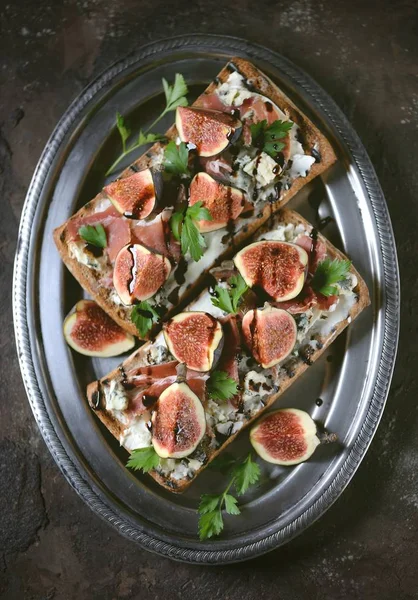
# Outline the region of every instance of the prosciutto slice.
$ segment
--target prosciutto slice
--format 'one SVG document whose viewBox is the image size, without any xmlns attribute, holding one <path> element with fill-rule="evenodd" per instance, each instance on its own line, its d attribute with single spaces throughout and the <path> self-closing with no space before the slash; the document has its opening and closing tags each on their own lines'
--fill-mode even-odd
<svg viewBox="0 0 418 600">
<path fill-rule="evenodd" d="M 306 235 L 301 235 L 296 239 L 295 243 L 304 249 L 308 253 L 309 259 L 309 273 L 313 275 L 319 263 L 325 259 L 326 255 L 326 247 L 324 243 L 319 239 L 315 240 L 311 237 Z"/>
<path fill-rule="evenodd" d="M 180 364 L 176 361 L 169 362 L 154 366 L 142 367 L 135 372 L 136 374 L 128 378 L 129 383 L 135 386 L 135 389 L 129 393 L 129 405 L 127 411 L 128 416 L 139 415 L 150 409 L 149 403 L 156 402 L 161 393 L 176 381 L 177 377 L 176 367 Z M 206 381 L 209 376 L 207 373 L 201 373 L 187 369 L 186 382 L 194 393 L 204 402 L 205 398 Z"/>
<path fill-rule="evenodd" d="M 172 234 L 169 223 L 172 212 L 171 210 L 165 210 L 152 221 L 136 221 L 132 226 L 132 241 L 143 245 L 149 249 L 165 256 L 176 263 L 180 260 L 181 252 L 180 244 L 177 242 Z"/>
<path fill-rule="evenodd" d="M 77 217 L 70 220 L 67 229 L 68 233 L 71 240 L 80 240 L 78 232 L 81 226 L 86 225 L 94 226 L 95 225 L 101 224 L 106 228 L 113 220 L 117 219 L 120 220 L 120 215 L 112 205 L 104 211 L 94 213 L 83 217 Z"/>
<path fill-rule="evenodd" d="M 74 219 L 69 223 L 68 230 L 70 239 L 75 241 L 80 239 L 79 232 L 80 227 L 88 225 L 93 226 L 101 224 L 104 228 L 106 232 L 107 244 L 106 250 L 108 254 L 110 261 L 114 262 L 119 251 L 122 247 L 130 242 L 131 238 L 130 224 L 128 220 L 124 219 L 112 205 L 104 211 L 99 212 L 83 217 Z"/>
<path fill-rule="evenodd" d="M 235 107 L 224 105 L 218 95 L 215 92 L 210 94 L 206 94 L 199 98 L 196 104 L 199 108 L 202 108 L 211 110 L 215 110 L 229 113 L 233 111 Z"/>
</svg>

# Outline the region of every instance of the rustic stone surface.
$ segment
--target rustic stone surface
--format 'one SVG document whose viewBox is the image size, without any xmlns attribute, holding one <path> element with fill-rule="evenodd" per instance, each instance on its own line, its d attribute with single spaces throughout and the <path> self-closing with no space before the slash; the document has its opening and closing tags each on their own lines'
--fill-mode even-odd
<svg viewBox="0 0 418 600">
<path fill-rule="evenodd" d="M 249 3 L 244 0 L 219 2 L 107 0 L 51 1 L 16 0 L 0 6 L 0 190 L 3 214 L 0 221 L 1 293 L 0 331 L 2 366 L 0 373 L 0 600 L 66 600 L 172 598 L 250 599 L 263 598 L 326 600 L 353 599 L 405 600 L 417 598 L 418 526 L 418 484 L 417 335 L 418 279 L 416 275 L 418 195 L 418 67 L 417 2 L 312 0 Z M 403 324 L 398 362 L 386 412 L 369 453 L 346 492 L 317 524 L 289 545 L 248 564 L 217 568 L 192 567 L 171 562 L 138 549 L 94 515 L 80 500 L 57 469 L 34 423 L 20 377 L 13 341 L 10 285 L 18 223 L 25 193 L 37 161 L 51 131 L 70 102 L 91 79 L 116 60 L 145 42 L 185 32 L 215 32 L 245 37 L 283 53 L 313 76 L 339 104 L 361 137 L 371 157 L 387 199 L 396 236 L 401 267 L 403 300 Z"/>
</svg>

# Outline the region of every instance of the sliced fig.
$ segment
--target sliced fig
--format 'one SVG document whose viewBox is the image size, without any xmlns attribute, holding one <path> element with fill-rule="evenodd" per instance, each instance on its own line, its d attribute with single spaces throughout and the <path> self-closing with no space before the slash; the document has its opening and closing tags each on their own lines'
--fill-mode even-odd
<svg viewBox="0 0 418 600">
<path fill-rule="evenodd" d="M 172 355 L 180 362 L 186 364 L 189 369 L 197 371 L 209 371 L 219 358 L 222 350 L 223 342 L 223 332 L 222 327 L 218 320 L 208 313 L 198 311 L 182 312 L 177 315 L 164 325 L 163 330 L 164 336 L 168 347 Z"/>
<path fill-rule="evenodd" d="M 259 456 L 270 463 L 289 466 L 298 464 L 309 459 L 319 444 L 337 441 L 337 436 L 333 434 L 325 434 L 319 437 L 315 423 L 307 413 L 298 409 L 289 408 L 277 410 L 266 415 L 253 426 L 250 432 L 250 441 Z"/>
<path fill-rule="evenodd" d="M 184 142 L 188 142 L 194 144 L 197 152 L 200 156 L 207 157 L 213 156 L 223 151 L 229 144 L 234 142 L 240 134 L 242 127 L 241 121 L 240 121 L 230 114 L 219 111 L 190 107 L 178 107 L 176 114 L 176 125 L 180 139 Z"/>
<path fill-rule="evenodd" d="M 277 364 L 286 358 L 292 351 L 295 345 L 297 336 L 297 328 L 295 320 L 287 311 L 266 305 L 264 309 L 254 309 L 247 312 L 242 321 L 242 330 L 244 339 L 254 358 L 263 368 L 269 368 Z"/>
<path fill-rule="evenodd" d="M 204 436 L 206 428 L 205 413 L 200 400 L 185 382 L 176 382 L 165 389 L 160 395 L 154 412 L 152 416 L 152 442 L 155 450 L 161 458 L 182 458 L 192 453 Z"/>
<path fill-rule="evenodd" d="M 208 232 L 226 227 L 230 221 L 236 220 L 243 210 L 245 203 L 245 196 L 242 191 L 218 182 L 205 172 L 199 172 L 193 179 L 190 186 L 190 191 L 189 204 L 192 205 L 200 201 L 203 203 L 203 207 L 207 208 L 212 217 L 212 220 L 202 220 L 197 222 L 197 226 L 201 232 Z"/>
<path fill-rule="evenodd" d="M 130 305 L 137 301 L 145 300 L 153 296 L 165 282 L 169 275 L 171 270 L 170 260 L 163 255 L 152 252 L 140 244 L 130 244 L 123 247 L 119 252 L 115 261 L 113 276 L 113 283 L 116 291 L 122 301 L 126 305 Z"/>
<path fill-rule="evenodd" d="M 305 279 L 306 269 L 308 262 L 308 255 L 304 249 L 295 244 L 278 241 L 259 241 L 251 244 L 240 251 L 234 258 L 234 262 L 248 286 L 259 288 L 276 301 L 285 301 L 296 297 L 302 289 Z"/>
<path fill-rule="evenodd" d="M 145 218 L 151 214 L 162 191 L 162 178 L 161 173 L 149 169 L 145 169 L 130 176 L 118 179 L 105 187 L 104 191 L 112 202 L 117 211 L 127 218 L 139 220 Z"/>
<path fill-rule="evenodd" d="M 134 337 L 126 332 L 107 315 L 96 302 L 89 300 L 82 300 L 77 303 L 72 312 L 64 319 L 63 330 L 65 339 L 69 346 L 78 352 L 86 356 L 109 357 L 116 356 L 128 351 L 135 345 L 135 341 Z"/>
</svg>

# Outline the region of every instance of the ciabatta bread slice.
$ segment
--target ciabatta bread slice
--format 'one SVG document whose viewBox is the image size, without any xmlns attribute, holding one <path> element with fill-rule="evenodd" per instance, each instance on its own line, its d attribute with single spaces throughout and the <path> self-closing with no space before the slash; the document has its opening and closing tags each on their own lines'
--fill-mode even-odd
<svg viewBox="0 0 418 600">
<path fill-rule="evenodd" d="M 318 297 L 301 309 L 297 300 L 287 305 L 287 310 L 293 314 L 297 323 L 298 338 L 293 353 L 280 364 L 269 369 L 264 369 L 257 365 L 236 335 L 240 327 L 240 316 L 229 315 L 213 305 L 210 290 L 205 290 L 186 310 L 205 311 L 221 321 L 224 329 L 224 349 L 217 367 L 230 372 L 228 360 L 236 361 L 236 370 L 241 396 L 227 401 L 215 401 L 207 395 L 207 373 L 188 372 L 188 380 L 199 395 L 205 410 L 207 425 L 206 434 L 197 448 L 190 456 L 182 459 L 161 459 L 159 467 L 150 473 L 155 480 L 170 491 L 179 492 L 185 490 L 200 472 L 245 428 L 256 419 L 282 395 L 284 391 L 312 365 L 335 339 L 370 303 L 367 286 L 359 274 L 352 265 L 345 280 L 338 284 L 338 295 L 330 298 Z M 176 380 L 176 364 L 169 352 L 161 332 L 154 340 L 146 343 L 134 353 L 118 368 L 99 381 L 91 383 L 87 390 L 89 404 L 102 422 L 128 451 L 151 445 L 150 413 L 159 403 L 146 409 L 140 402 L 152 385 L 155 394 Z M 307 240 L 312 239 L 313 227 L 298 213 L 285 209 L 275 215 L 272 221 L 260 228 L 249 241 L 274 240 L 292 242 L 307 248 Z M 344 254 L 318 233 L 315 252 L 321 251 L 321 258 L 345 260 Z M 225 286 L 234 270 L 233 264 L 229 261 L 213 273 Z"/>
<path fill-rule="evenodd" d="M 198 170 L 204 170 L 214 178 L 244 191 L 247 199 L 246 210 L 226 228 L 203 234 L 207 247 L 201 261 L 195 262 L 188 256 L 181 256 L 179 243 L 172 236 L 169 224 L 170 216 L 184 198 L 184 189 L 160 212 L 140 221 L 127 219 L 116 211 L 103 190 L 54 232 L 55 243 L 65 264 L 80 284 L 101 307 L 120 325 L 135 336 L 139 334 L 131 319 L 132 307 L 123 304 L 113 285 L 113 270 L 117 249 L 131 241 L 140 243 L 153 251 L 166 255 L 172 263 L 172 271 L 167 281 L 150 301 L 163 313 L 169 315 L 173 309 L 185 304 L 201 285 L 208 271 L 225 258 L 269 218 L 272 213 L 283 206 L 307 183 L 327 169 L 337 159 L 331 145 L 319 130 L 268 77 L 246 60 L 234 57 L 224 68 L 192 106 L 240 113 L 244 127 L 233 156 L 230 149 L 215 157 L 194 161 L 190 166 L 193 175 Z M 284 169 L 267 154 L 252 146 L 250 123 L 277 118 L 295 123 L 286 137 L 278 141 L 285 146 L 279 160 Z M 131 177 L 134 172 L 148 168 L 163 170 L 165 144 L 157 143 L 120 174 L 121 178 Z M 93 225 L 102 224 L 106 231 L 109 245 L 101 255 L 81 239 L 78 232 L 80 227 L 87 224 Z M 178 140 L 177 128 L 173 125 L 166 133 L 168 140 Z"/>
</svg>

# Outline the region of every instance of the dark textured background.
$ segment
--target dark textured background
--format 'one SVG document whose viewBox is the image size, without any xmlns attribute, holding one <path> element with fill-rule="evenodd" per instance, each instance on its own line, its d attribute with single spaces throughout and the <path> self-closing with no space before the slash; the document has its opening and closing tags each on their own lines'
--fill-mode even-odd
<svg viewBox="0 0 418 600">
<path fill-rule="evenodd" d="M 0 198 L 4 213 L 0 221 L 1 291 L 0 334 L 1 338 L 0 408 L 0 600 L 176 599 L 327 599 L 398 600 L 418 598 L 418 454 L 417 325 L 418 108 L 418 2 L 389 0 L 380 2 L 323 0 L 275 1 L 143 0 L 107 0 L 61 1 L 3 0 L 0 4 Z M 41 438 L 30 411 L 20 377 L 13 340 L 10 281 L 19 219 L 25 194 L 40 153 L 58 119 L 82 88 L 115 60 L 144 43 L 175 34 L 196 32 L 233 34 L 263 44 L 287 56 L 317 80 L 340 105 L 359 134 L 373 162 L 387 198 L 397 240 L 402 275 L 403 317 L 400 350 L 387 409 L 370 451 L 346 492 L 320 521 L 291 544 L 251 563 L 219 568 L 195 567 L 174 563 L 142 551 L 115 532 L 86 508 L 58 471 Z"/>
</svg>

